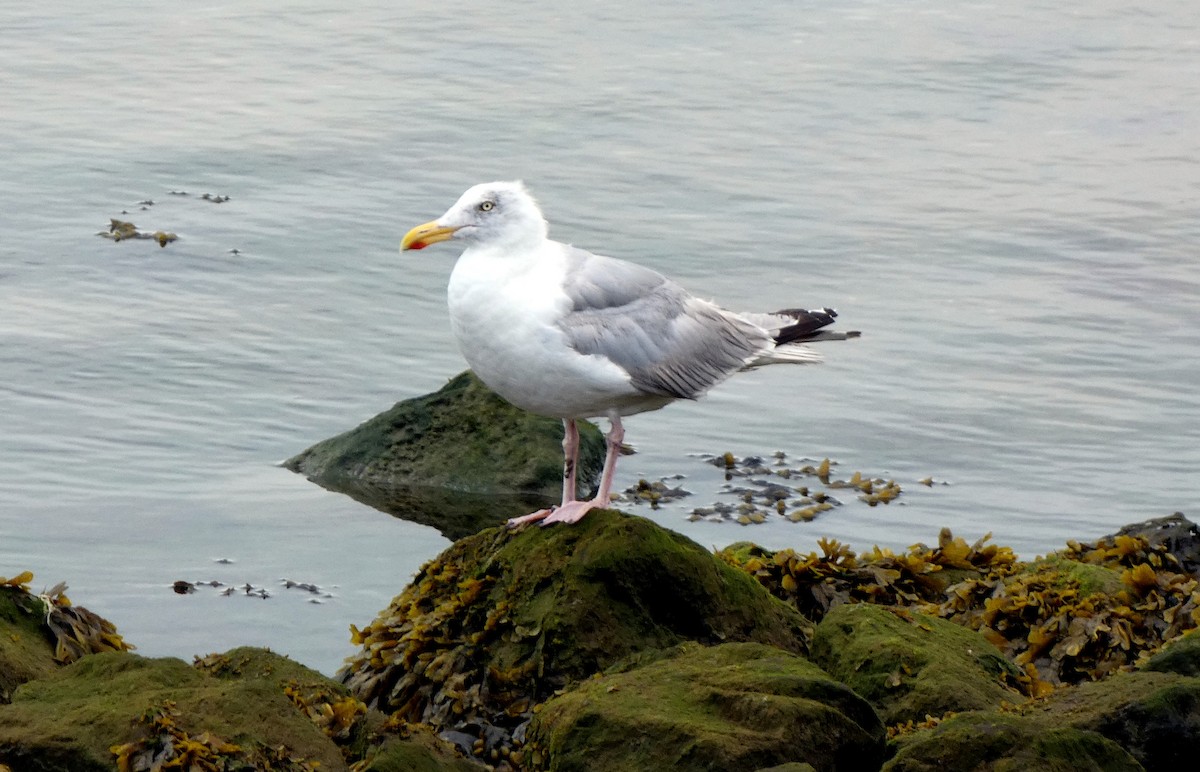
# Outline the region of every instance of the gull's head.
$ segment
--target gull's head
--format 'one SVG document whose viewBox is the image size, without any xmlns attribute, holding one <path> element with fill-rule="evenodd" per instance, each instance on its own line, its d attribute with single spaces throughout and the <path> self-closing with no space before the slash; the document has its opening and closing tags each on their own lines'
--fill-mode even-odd
<svg viewBox="0 0 1200 772">
<path fill-rule="evenodd" d="M 516 246 L 539 243 L 547 236 L 547 225 L 537 204 L 520 181 L 483 183 L 467 190 L 449 210 L 436 220 L 415 227 L 404 236 L 400 245 L 401 251 L 421 249 L 431 244 L 452 239 L 463 242 L 464 246 Z"/>
</svg>

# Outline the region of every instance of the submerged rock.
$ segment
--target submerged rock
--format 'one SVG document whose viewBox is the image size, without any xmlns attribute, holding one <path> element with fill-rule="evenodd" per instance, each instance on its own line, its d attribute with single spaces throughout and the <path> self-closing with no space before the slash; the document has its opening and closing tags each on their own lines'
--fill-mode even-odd
<svg viewBox="0 0 1200 772">
<path fill-rule="evenodd" d="M 467 733 L 483 741 L 489 750 L 511 748 L 510 736 L 529 719 L 533 706 L 566 686 L 589 677 L 629 657 L 691 641 L 707 644 L 753 640 L 797 653 L 805 652 L 811 623 L 774 598 L 745 573 L 737 571 L 689 539 L 646 520 L 609 510 L 595 511 L 576 525 L 522 530 L 491 529 L 460 541 L 421 569 L 411 585 L 376 619 L 354 637 L 363 647 L 340 674 L 357 697 L 399 719 Z"/>
<path fill-rule="evenodd" d="M 885 732 L 869 703 L 805 659 L 770 646 L 751 643 L 732 643 L 709 647 L 687 643 L 663 659 L 635 669 L 591 679 L 542 705 L 533 720 L 527 754 L 529 769 L 562 772 L 672 770 L 749 770 L 807 761 L 815 770 L 877 771 L 883 759 Z"/>
<path fill-rule="evenodd" d="M 438 392 L 401 402 L 350 431 L 318 443 L 283 463 L 286 468 L 305 475 L 322 486 L 345 493 L 392 514 L 438 527 L 446 512 L 456 512 L 464 502 L 471 516 L 458 512 L 445 534 L 454 539 L 501 522 L 508 517 L 559 500 L 562 488 L 562 423 L 517 409 L 492 392 L 468 371 L 457 376 Z M 577 478 L 580 495 L 588 494 L 603 465 L 604 441 L 596 426 L 580 421 L 580 453 Z M 454 495 L 464 495 L 462 503 Z"/>
<path fill-rule="evenodd" d="M 871 702 L 886 725 L 922 721 L 927 716 L 941 716 L 945 713 L 998 707 L 1005 702 L 1020 702 L 1025 698 L 1015 687 L 1021 672 L 978 632 L 926 615 L 866 604 L 841 605 L 827 613 L 814 632 L 811 655 L 814 662 Z"/>
</svg>

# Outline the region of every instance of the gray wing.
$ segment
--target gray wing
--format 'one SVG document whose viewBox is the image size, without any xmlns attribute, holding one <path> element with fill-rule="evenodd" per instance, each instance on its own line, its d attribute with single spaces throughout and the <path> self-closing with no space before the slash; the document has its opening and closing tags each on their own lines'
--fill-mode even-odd
<svg viewBox="0 0 1200 772">
<path fill-rule="evenodd" d="M 635 264 L 593 254 L 569 246 L 564 248 L 569 262 L 564 289 L 573 306 L 559 324 L 571 346 L 582 354 L 606 357 L 630 373 L 632 385 L 644 393 L 677 398 L 695 398 L 751 361 L 772 343 L 766 331 L 709 303 L 695 298 L 659 273 Z"/>
</svg>

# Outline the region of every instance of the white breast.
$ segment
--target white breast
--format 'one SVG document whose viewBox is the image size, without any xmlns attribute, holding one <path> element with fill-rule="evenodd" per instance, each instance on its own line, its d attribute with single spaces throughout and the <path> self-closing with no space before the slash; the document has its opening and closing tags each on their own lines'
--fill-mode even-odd
<svg viewBox="0 0 1200 772">
<path fill-rule="evenodd" d="M 571 308 L 562 288 L 565 265 L 558 243 L 546 240 L 542 249 L 516 257 L 478 248 L 467 249 L 459 259 L 449 280 L 448 299 L 451 322 L 460 350 L 473 371 L 492 389 L 514 405 L 535 413 L 560 418 L 576 418 L 606 415 L 613 411 L 623 414 L 659 407 L 666 402 L 656 398 L 653 405 L 639 406 L 646 400 L 629 383 L 628 373 L 607 359 L 581 355 L 569 347 L 556 322 Z"/>
</svg>

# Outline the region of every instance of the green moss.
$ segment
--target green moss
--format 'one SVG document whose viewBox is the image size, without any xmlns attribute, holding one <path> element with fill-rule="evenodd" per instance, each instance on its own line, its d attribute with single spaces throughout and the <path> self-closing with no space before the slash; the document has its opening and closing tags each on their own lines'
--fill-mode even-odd
<svg viewBox="0 0 1200 772">
<path fill-rule="evenodd" d="M 644 519 L 608 510 L 592 512 L 578 524 L 521 530 L 492 529 L 459 541 L 421 570 L 411 586 L 359 635 L 363 648 L 342 673 L 359 698 L 410 721 L 427 721 L 441 728 L 475 717 L 511 728 L 524 719 L 529 707 L 570 683 L 589 677 L 637 653 L 670 647 L 688 640 L 710 643 L 753 640 L 802 653 L 812 626 L 798 613 L 770 596 L 753 578 L 725 564 L 695 542 Z"/>
<path fill-rule="evenodd" d="M 129 653 L 92 654 L 46 677 L 20 686 L 11 705 L 0 706 L 0 757 L 16 769 L 115 769 L 112 746 L 137 739 L 136 718 L 170 700 L 176 704 L 180 714 L 176 723 L 193 737 L 208 732 L 229 742 L 250 747 L 260 744 L 270 747 L 286 746 L 295 756 L 322 763 L 322 769 L 346 769 L 340 753 L 330 740 L 300 713 L 275 682 L 260 678 L 233 680 L 210 677 L 176 658 L 148 659 Z M 56 759 L 55 765 L 31 766 L 35 759 Z"/>
<path fill-rule="evenodd" d="M 1037 705 L 1035 714 L 1040 720 L 1098 732 L 1124 747 L 1148 769 L 1171 770 L 1189 768 L 1200 754 L 1200 679 L 1166 672 L 1123 672 L 1103 681 L 1087 683 L 1054 692 L 1049 699 Z"/>
<path fill-rule="evenodd" d="M 1095 732 L 1068 727 L 1059 727 L 1031 717 L 995 712 L 971 712 L 957 715 L 931 728 L 913 733 L 894 743 L 895 756 L 883 767 L 884 772 L 1023 772 L 1030 770 L 1045 772 L 1140 772 L 1143 768 L 1132 756 L 1115 743 Z"/>
<path fill-rule="evenodd" d="M 1052 555 L 1027 564 L 1024 573 L 1042 573 L 1042 577 L 1056 577 L 1049 586 L 1060 589 L 1072 586 L 1078 587 L 1080 597 L 1084 598 L 1098 593 L 1109 595 L 1114 594 L 1124 589 L 1120 571 L 1101 565 L 1085 563 L 1058 555 Z"/>
<path fill-rule="evenodd" d="M 406 737 L 389 737 L 377 750 L 373 751 L 359 772 L 480 772 L 480 766 L 461 757 L 456 756 L 454 750 L 427 730 L 412 728 Z"/>
<path fill-rule="evenodd" d="M 54 647 L 42 624 L 45 613 L 44 604 L 17 587 L 0 586 L 0 704 L 8 703 L 16 687 L 25 682 L 48 674 L 54 671 L 57 665 L 54 659 Z"/>
<path fill-rule="evenodd" d="M 848 604 L 830 610 L 814 631 L 812 660 L 874 704 L 886 724 L 923 720 L 927 715 L 940 716 L 948 712 L 997 707 L 1006 701 L 1017 702 L 1024 698 L 1005 684 L 1015 682 L 1018 671 L 995 647 L 974 631 L 930 616 L 905 612 L 901 615 L 883 607 L 866 604 Z"/>
<path fill-rule="evenodd" d="M 877 769 L 882 757 L 884 732 L 879 720 L 865 701 L 810 662 L 770 646 L 748 643 L 706 647 L 685 643 L 673 655 L 641 668 L 585 681 L 572 690 L 545 703 L 536 714 L 530 729 L 531 768 L 566 772 L 601 769 L 612 771 L 754 769 L 793 762 L 808 762 L 819 770 Z"/>
<path fill-rule="evenodd" d="M 1144 670 L 1163 672 L 1171 672 L 1183 675 L 1194 676 L 1200 676 L 1200 630 L 1194 629 L 1170 643 L 1158 653 L 1148 659 L 1143 666 Z"/>
</svg>

